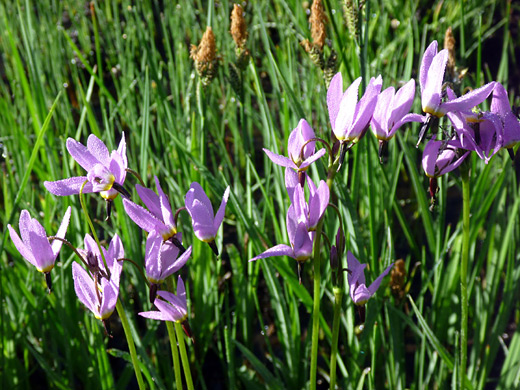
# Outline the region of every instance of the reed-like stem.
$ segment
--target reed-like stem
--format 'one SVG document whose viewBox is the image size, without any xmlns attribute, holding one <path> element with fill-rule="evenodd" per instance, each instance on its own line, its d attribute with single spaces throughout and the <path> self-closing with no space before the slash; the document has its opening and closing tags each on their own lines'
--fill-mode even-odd
<svg viewBox="0 0 520 390">
<path fill-rule="evenodd" d="M 331 352 L 330 365 L 330 389 L 333 390 L 336 388 L 336 368 L 338 347 L 339 329 L 341 314 L 341 309 L 343 294 L 343 282 L 338 286 L 333 288 L 334 298 L 334 312 L 332 334 Z"/>
<path fill-rule="evenodd" d="M 180 323 L 176 322 L 175 324 L 175 330 L 177 334 L 178 343 L 184 374 L 188 390 L 193 390 L 194 388 L 191 374 L 190 363 L 188 358 L 184 340 L 184 332 Z"/>
<path fill-rule="evenodd" d="M 126 314 L 119 298 L 118 299 L 116 305 L 116 309 L 120 318 L 124 331 L 129 349 L 130 354 L 136 377 L 138 384 L 140 390 L 144 390 L 145 388 L 140 368 L 139 367 L 136 350 L 129 323 Z"/>
<path fill-rule="evenodd" d="M 178 389 L 182 389 L 182 378 L 180 368 L 180 363 L 179 359 L 177 342 L 176 335 L 174 328 L 174 323 L 170 321 L 166 321 L 166 324 L 168 332 L 170 342 L 172 357 L 174 371 L 176 387 Z"/>
</svg>

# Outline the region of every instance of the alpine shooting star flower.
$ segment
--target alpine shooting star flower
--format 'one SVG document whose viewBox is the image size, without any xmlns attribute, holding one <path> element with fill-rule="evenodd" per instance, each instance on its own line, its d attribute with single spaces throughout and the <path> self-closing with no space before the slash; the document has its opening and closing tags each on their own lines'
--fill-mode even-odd
<svg viewBox="0 0 520 390">
<path fill-rule="evenodd" d="M 263 150 L 272 161 L 276 164 L 287 168 L 291 168 L 299 172 L 304 171 L 314 162 L 323 156 L 327 152 L 324 148 L 315 153 L 315 141 L 309 141 L 315 138 L 315 133 L 305 119 L 301 119 L 298 124 L 298 125 L 291 133 L 288 140 L 288 147 L 287 149 L 289 157 L 278 155 L 265 148 Z"/>
<path fill-rule="evenodd" d="M 199 183 L 193 181 L 189 190 L 185 196 L 185 206 L 192 219 L 192 223 L 195 235 L 198 239 L 209 244 L 215 255 L 218 255 L 218 250 L 214 241 L 225 214 L 225 209 L 229 198 L 230 190 L 229 185 L 225 190 L 221 204 L 216 214 L 214 214 L 212 205 L 208 197 Z"/>
<path fill-rule="evenodd" d="M 78 194 L 84 182 L 88 180 L 83 189 L 82 193 L 92 193 L 99 192 L 102 197 L 108 201 L 113 200 L 120 191 L 126 198 L 130 196 L 123 186 L 126 176 L 126 170 L 128 166 L 125 137 L 123 133 L 118 149 L 109 153 L 108 148 L 99 138 L 92 134 L 88 138 L 86 146 L 71 138 L 68 138 L 66 143 L 67 149 L 76 162 L 87 171 L 87 176 L 81 176 L 55 181 L 45 181 L 44 185 L 48 191 L 55 195 L 64 196 Z"/>
<path fill-rule="evenodd" d="M 22 256 L 40 272 L 44 273 L 49 291 L 51 290 L 51 283 L 50 272 L 54 266 L 55 262 L 63 243 L 61 240 L 54 240 L 51 244 L 42 225 L 36 219 L 32 218 L 27 210 L 22 210 L 19 221 L 19 226 L 21 237 L 17 234 L 10 224 L 8 224 L 8 229 L 12 240 L 15 246 Z M 69 206 L 66 211 L 61 224 L 55 237 L 60 239 L 64 239 L 71 215 L 71 207 Z"/>
<path fill-rule="evenodd" d="M 383 279 L 390 271 L 393 266 L 393 263 L 386 268 L 380 276 L 367 287 L 365 281 L 364 269 L 366 268 L 366 264 L 361 264 L 349 250 L 347 256 L 347 264 L 350 271 L 348 275 L 349 291 L 351 298 L 356 305 L 363 305 L 367 302 L 369 298 L 373 296 L 379 287 Z"/>
</svg>

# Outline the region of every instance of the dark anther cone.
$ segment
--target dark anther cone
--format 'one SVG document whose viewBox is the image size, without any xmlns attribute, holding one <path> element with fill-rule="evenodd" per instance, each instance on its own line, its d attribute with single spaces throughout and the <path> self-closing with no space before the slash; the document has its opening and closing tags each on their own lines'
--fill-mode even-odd
<svg viewBox="0 0 520 390">
<path fill-rule="evenodd" d="M 303 265 L 303 263 L 298 261 L 297 263 L 298 265 L 298 275 L 299 283 L 301 286 L 302 282 Z"/>
<path fill-rule="evenodd" d="M 153 304 L 157 295 L 158 285 L 154 283 L 153 282 L 150 286 L 149 295 L 149 299 L 151 304 L 152 303 Z"/>
<path fill-rule="evenodd" d="M 512 161 L 515 161 L 515 156 L 513 148 L 507 148 L 507 151 Z"/>
<path fill-rule="evenodd" d="M 123 186 L 115 182 L 112 185 L 113 188 L 120 193 L 126 198 L 130 199 L 131 195 L 130 194 Z"/>
<path fill-rule="evenodd" d="M 358 312 L 360 319 L 361 323 L 363 324 L 365 323 L 365 319 L 366 309 L 365 305 L 360 305 L 362 306 L 356 306 L 358 310 Z"/>
<path fill-rule="evenodd" d="M 437 182 L 437 178 L 430 178 L 430 181 L 429 190 L 431 198 L 430 205 L 430 211 L 433 211 L 434 208 L 436 203 L 436 195 L 438 188 Z"/>
<path fill-rule="evenodd" d="M 49 294 L 51 293 L 52 283 L 52 279 L 50 273 L 51 272 L 47 272 L 43 275 L 45 275 L 45 280 L 48 288 L 48 292 Z"/>
<path fill-rule="evenodd" d="M 179 256 L 183 254 L 186 250 L 180 241 L 174 236 L 173 235 L 170 239 L 173 244 L 179 249 Z"/>
<path fill-rule="evenodd" d="M 427 118 L 426 120 L 421 127 L 417 144 L 416 143 L 416 147 L 418 147 L 424 138 L 427 132 L 427 131 L 430 127 L 432 119 L 433 118 L 431 114 L 427 114 Z"/>
<path fill-rule="evenodd" d="M 298 171 L 298 177 L 299 183 L 302 187 L 303 188 L 305 187 L 306 175 L 305 171 Z"/>
<path fill-rule="evenodd" d="M 193 333 L 190 327 L 188 320 L 186 318 L 181 324 L 182 327 L 186 335 L 190 338 L 191 338 L 194 343 L 195 341 L 193 337 Z"/>
<path fill-rule="evenodd" d="M 379 140 L 379 148 L 378 153 L 380 164 L 383 164 L 383 155 L 385 154 L 387 147 L 387 141 L 381 140 Z"/>
<path fill-rule="evenodd" d="M 105 200 L 106 210 L 106 216 L 107 214 L 105 221 L 109 222 L 108 221 L 110 220 L 112 207 L 112 200 L 108 199 Z"/>
<path fill-rule="evenodd" d="M 212 241 L 208 243 L 208 244 L 212 250 L 215 255 L 218 256 L 219 254 L 218 248 L 217 247 L 215 241 Z"/>
<path fill-rule="evenodd" d="M 106 335 L 111 338 L 113 337 L 111 331 L 111 329 L 109 319 L 104 319 L 102 320 Z"/>
</svg>

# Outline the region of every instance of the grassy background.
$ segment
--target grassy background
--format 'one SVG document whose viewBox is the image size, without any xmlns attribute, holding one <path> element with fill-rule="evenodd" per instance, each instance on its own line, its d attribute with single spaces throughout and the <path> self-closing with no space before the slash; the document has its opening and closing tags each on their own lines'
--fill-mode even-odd
<svg viewBox="0 0 520 390">
<path fill-rule="evenodd" d="M 195 245 L 193 256 L 181 273 L 187 280 L 192 326 L 197 343 L 188 345 L 196 388 L 301 389 L 308 381 L 312 273 L 309 265 L 299 286 L 293 259 L 277 258 L 248 264 L 249 259 L 276 243 L 288 243 L 284 216 L 289 205 L 281 169 L 270 162 L 261 147 L 284 153 L 290 131 L 305 117 L 320 137 L 329 138 L 325 82 L 299 42 L 310 37 L 308 21 L 309 2 L 282 0 L 244 3 L 252 59 L 243 74 L 243 100 L 231 88 L 228 64 L 235 61 L 234 44 L 228 31 L 232 1 L 121 1 L 108 2 L 63 1 L 31 2 L 27 0 L 0 4 L 0 19 L 5 23 L 0 32 L 0 94 L 1 190 L 0 226 L 3 236 L 0 264 L 0 373 L 2 388 L 137 388 L 119 318 L 111 316 L 114 339 L 105 338 L 101 324 L 76 299 L 71 276 L 72 251 L 64 247 L 52 275 L 54 292 L 47 295 L 43 277 L 23 260 L 5 234 L 8 222 L 16 226 L 22 208 L 40 220 L 49 234 L 55 233 L 68 204 L 74 207 L 67 238 L 79 247 L 87 230 L 77 197 L 58 198 L 46 192 L 42 183 L 84 173 L 66 152 L 65 141 L 69 136 L 84 142 L 92 132 L 114 149 L 125 132 L 129 163 L 153 189 L 153 174 L 158 176 L 175 209 L 184 205 L 183 197 L 193 179 L 202 183 L 216 207 L 227 185 L 232 189 L 220 242 L 223 254 L 218 262 L 192 235 L 189 219 L 181 212 L 181 229 L 186 243 Z M 404 258 L 410 290 L 399 302 L 383 287 L 367 306 L 367 316 L 363 331 L 351 300 L 345 298 L 340 332 L 339 387 L 343 389 L 415 389 L 451 387 L 458 357 L 459 299 L 458 269 L 461 246 L 461 194 L 458 173 L 442 178 L 435 212 L 428 211 L 427 182 L 420 167 L 421 150 L 415 148 L 417 128 L 410 125 L 389 144 L 388 161 L 382 167 L 377 160 L 377 143 L 369 133 L 353 150 L 333 189 L 347 230 L 348 248 L 363 262 L 369 263 L 369 282 L 393 260 Z M 365 44 L 360 48 L 345 26 L 340 1 L 327 0 L 328 43 L 338 54 L 339 69 L 348 83 L 360 75 L 382 74 L 385 88 L 417 77 L 422 51 L 435 38 L 442 44 L 445 30 L 451 25 L 457 40 L 457 65 L 469 69 L 461 87 L 497 80 L 507 85 L 511 99 L 519 94 L 518 52 L 520 8 L 508 1 L 366 1 Z M 500 152 L 488 165 L 472 159 L 470 275 L 470 349 L 468 374 L 475 389 L 520 387 L 520 346 L 518 292 L 520 250 L 518 179 L 506 152 Z M 165 325 L 134 315 L 149 308 L 145 284 L 136 270 L 126 264 L 120 294 L 132 324 L 145 379 L 152 388 L 171 388 L 174 380 Z M 102 240 L 118 233 L 123 239 L 126 256 L 143 263 L 145 237 L 125 213 L 118 197 L 112 222 L 104 222 L 104 205 L 97 196 L 90 196 L 90 211 Z M 202 89 L 189 56 L 189 45 L 198 43 L 207 25 L 214 27 L 220 66 L 214 82 Z M 319 379 L 327 389 L 333 299 L 328 263 L 324 265 Z M 338 225 L 335 214 L 327 212 L 324 230 L 332 238 Z M 316 180 L 325 168 L 318 164 L 311 173 Z M 132 188 L 135 181 L 130 175 L 126 187 Z M 53 113 L 49 110 L 59 94 Z M 418 99 L 413 110 L 420 112 Z"/>
</svg>

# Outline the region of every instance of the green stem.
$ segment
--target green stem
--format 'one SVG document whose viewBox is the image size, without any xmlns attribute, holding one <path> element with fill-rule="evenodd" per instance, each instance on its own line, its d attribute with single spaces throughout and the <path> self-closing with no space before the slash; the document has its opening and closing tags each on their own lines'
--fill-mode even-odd
<svg viewBox="0 0 520 390">
<path fill-rule="evenodd" d="M 321 286 L 321 236 L 323 223 L 324 219 L 322 218 L 318 224 L 316 230 L 313 251 L 314 284 L 313 301 L 312 326 L 311 364 L 310 367 L 310 390 L 316 390 L 317 380 L 317 368 L 318 348 L 319 328 L 320 308 Z M 331 189 L 337 166 L 333 164 L 328 167 L 327 185 Z"/>
<path fill-rule="evenodd" d="M 312 318 L 312 339 L 311 354 L 310 377 L 310 390 L 316 390 L 317 380 L 317 365 L 318 349 L 319 327 L 320 308 L 321 284 L 321 261 L 320 252 L 321 246 L 320 244 L 323 219 L 322 219 L 317 226 L 314 245 L 313 261 L 314 275 L 313 309 Z"/>
<path fill-rule="evenodd" d="M 468 300 L 467 281 L 468 267 L 470 218 L 470 172 L 469 167 L 465 169 L 461 169 L 463 205 L 463 234 L 460 275 L 461 293 L 461 350 L 460 373 L 460 389 L 466 388 L 465 387 L 467 359 L 468 329 Z"/>
<path fill-rule="evenodd" d="M 174 330 L 174 324 L 170 321 L 166 321 L 166 324 L 169 336 L 171 348 L 173 364 L 175 377 L 176 388 L 180 390 L 182 387 L 182 380 L 180 368 L 180 363 L 178 353 L 178 349 L 175 331 Z"/>
<path fill-rule="evenodd" d="M 132 362 L 136 376 L 138 384 L 140 390 L 144 390 L 145 388 L 141 373 L 138 362 L 136 350 L 129 323 L 126 314 L 119 298 L 118 299 L 116 305 L 116 309 L 120 318 L 123 327 L 130 353 Z"/>
<path fill-rule="evenodd" d="M 337 349 L 339 334 L 339 329 L 341 313 L 341 309 L 343 294 L 343 282 L 338 287 L 334 287 L 333 290 L 335 300 L 334 303 L 334 315 L 333 319 L 332 342 L 331 348 L 330 369 L 330 389 L 333 390 L 336 388 L 336 371 L 337 353 L 338 353 Z"/>
<path fill-rule="evenodd" d="M 180 323 L 176 322 L 175 325 L 175 330 L 177 334 L 177 338 L 179 343 L 179 347 L 183 368 L 186 382 L 188 390 L 193 390 L 194 388 L 191 373 L 190 367 L 190 363 L 188 358 L 184 340 L 184 332 Z"/>
</svg>

